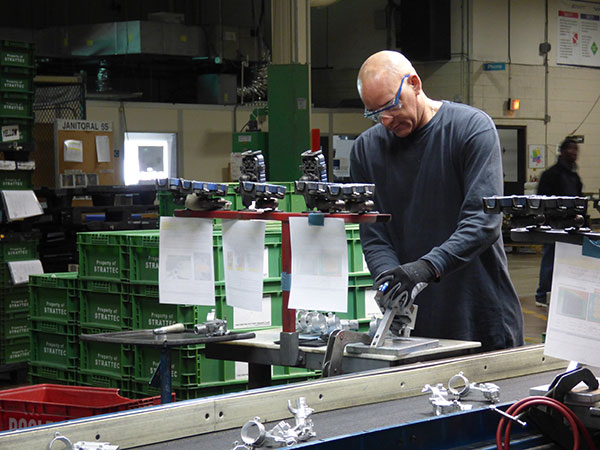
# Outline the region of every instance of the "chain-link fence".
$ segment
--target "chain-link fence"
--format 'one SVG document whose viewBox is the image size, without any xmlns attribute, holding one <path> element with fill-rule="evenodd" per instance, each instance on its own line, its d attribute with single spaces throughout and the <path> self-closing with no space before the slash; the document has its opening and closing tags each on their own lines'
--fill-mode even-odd
<svg viewBox="0 0 600 450">
<path fill-rule="evenodd" d="M 33 108 L 35 119 L 33 136 L 35 143 L 35 150 L 33 158 L 36 164 L 33 180 L 34 187 L 38 188 L 43 186 L 50 187 L 56 187 L 55 172 L 54 125 L 55 119 L 69 119 L 82 120 L 86 118 L 85 97 L 85 85 L 83 81 L 77 81 L 72 83 L 36 82 Z"/>
</svg>

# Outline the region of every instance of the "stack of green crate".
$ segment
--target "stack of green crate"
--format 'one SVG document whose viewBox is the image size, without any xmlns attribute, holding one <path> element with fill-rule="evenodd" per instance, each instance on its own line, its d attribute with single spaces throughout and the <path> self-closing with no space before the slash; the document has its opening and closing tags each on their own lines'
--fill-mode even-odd
<svg viewBox="0 0 600 450">
<path fill-rule="evenodd" d="M 270 298 L 271 318 L 259 323 L 246 320 L 242 312 L 227 305 L 224 282 L 224 258 L 220 223 L 215 224 L 213 240 L 216 307 L 162 304 L 158 300 L 159 230 L 146 230 L 82 233 L 78 233 L 79 269 L 79 296 L 81 304 L 80 325 L 83 333 L 154 328 L 180 322 L 189 326 L 205 320 L 208 313 L 214 308 L 218 318 L 227 319 L 229 329 L 249 331 L 281 326 L 281 224 L 277 222 L 266 222 L 263 295 Z M 117 380 L 129 380 L 129 385 L 122 383 L 118 387 L 124 390 L 129 386 L 133 395 L 154 395 L 158 392 L 147 384 L 158 364 L 160 354 L 157 348 L 86 343 L 81 342 L 80 376 L 83 384 L 117 387 Z M 202 345 L 177 348 L 172 353 L 172 373 L 174 389 L 179 399 L 192 398 L 205 392 L 215 393 L 244 388 L 246 379 L 236 379 L 235 364 L 230 361 L 209 360 L 204 357 Z M 346 229 L 348 243 L 349 285 L 349 310 L 341 318 L 365 320 L 365 292 L 373 283 L 365 268 L 357 225 L 349 224 Z M 319 375 L 315 371 L 275 366 L 272 376 L 281 383 Z"/>
<path fill-rule="evenodd" d="M 42 383 L 54 383 L 74 385 L 78 384 L 79 362 L 80 357 L 79 342 L 80 327 L 79 322 L 80 308 L 78 294 L 79 281 L 77 274 L 69 272 L 37 275 L 30 276 L 29 289 L 29 312 L 31 328 L 31 347 L 29 369 L 30 380 L 33 384 Z"/>
<path fill-rule="evenodd" d="M 11 150 L 11 144 L 32 144 L 33 140 L 34 62 L 34 51 L 33 44 L 23 42 L 0 40 L 0 127 L 2 131 L 0 138 L 0 151 Z M 32 189 L 32 166 L 22 163 L 28 161 L 28 156 L 15 161 L 14 167 L 6 164 L 0 165 L 0 189 Z"/>
<path fill-rule="evenodd" d="M 37 247 L 38 243 L 37 237 L 30 233 L 0 233 L 0 366 L 14 363 L 25 362 L 29 360 L 29 326 L 28 321 L 29 299 L 27 284 L 14 285 L 11 278 L 8 263 L 12 261 L 22 261 L 34 259 L 38 257 Z"/>
</svg>

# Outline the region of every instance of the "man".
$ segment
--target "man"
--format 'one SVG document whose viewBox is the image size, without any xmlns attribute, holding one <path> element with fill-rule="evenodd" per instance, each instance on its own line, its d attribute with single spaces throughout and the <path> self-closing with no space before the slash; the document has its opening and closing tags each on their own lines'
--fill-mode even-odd
<svg viewBox="0 0 600 450">
<path fill-rule="evenodd" d="M 576 161 L 578 157 L 579 146 L 573 139 L 566 139 L 560 144 L 559 151 L 559 155 L 557 163 L 548 169 L 542 175 L 538 187 L 538 195 L 578 196 L 582 196 L 582 183 L 580 178 L 576 171 Z M 543 247 L 542 259 L 540 267 L 539 284 L 536 294 L 536 306 L 547 307 L 549 303 L 548 300 L 548 295 L 551 288 L 553 272 L 553 267 L 555 248 L 555 244 L 548 244 Z"/>
<path fill-rule="evenodd" d="M 485 215 L 481 197 L 501 194 L 503 185 L 499 139 L 493 122 L 485 113 L 469 106 L 430 100 L 423 90 L 421 80 L 409 61 L 400 52 L 382 51 L 371 56 L 363 63 L 358 76 L 358 90 L 365 107 L 365 115 L 378 123 L 358 137 L 351 154 L 351 176 L 354 181 L 374 183 L 376 210 L 393 215 L 390 223 L 361 225 L 361 240 L 366 261 L 379 289 L 386 280 L 398 297 L 407 291 L 419 306 L 414 334 L 418 336 L 480 341 L 484 351 L 523 345 L 522 315 L 518 298 L 509 278 L 501 233 L 501 215 Z M 379 305 L 390 300 L 384 296 Z"/>
</svg>

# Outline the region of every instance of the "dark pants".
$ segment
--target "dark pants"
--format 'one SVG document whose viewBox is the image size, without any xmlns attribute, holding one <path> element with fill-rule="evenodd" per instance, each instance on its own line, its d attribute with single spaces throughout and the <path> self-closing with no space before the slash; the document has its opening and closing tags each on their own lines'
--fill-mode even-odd
<svg viewBox="0 0 600 450">
<path fill-rule="evenodd" d="M 543 247 L 542 257 L 539 276 L 539 285 L 536 294 L 536 300 L 546 303 L 546 293 L 551 290 L 555 249 L 555 244 L 545 244 Z"/>
</svg>

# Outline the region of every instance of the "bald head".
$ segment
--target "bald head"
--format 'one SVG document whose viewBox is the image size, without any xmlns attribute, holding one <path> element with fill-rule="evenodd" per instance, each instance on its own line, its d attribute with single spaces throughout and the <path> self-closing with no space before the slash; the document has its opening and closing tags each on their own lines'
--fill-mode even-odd
<svg viewBox="0 0 600 450">
<path fill-rule="evenodd" d="M 416 74 L 415 69 L 407 58 L 399 52 L 384 50 L 376 53 L 370 56 L 362 65 L 358 74 L 357 85 L 359 94 L 363 99 L 363 85 L 378 84 L 385 81 L 398 79 L 407 74 L 411 75 Z"/>
</svg>

